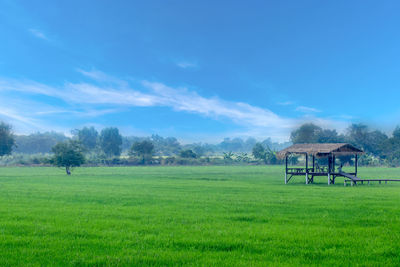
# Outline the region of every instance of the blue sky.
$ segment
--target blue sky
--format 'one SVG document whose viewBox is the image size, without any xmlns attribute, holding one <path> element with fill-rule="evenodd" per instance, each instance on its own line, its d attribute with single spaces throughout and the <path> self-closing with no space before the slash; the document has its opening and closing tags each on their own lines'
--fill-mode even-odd
<svg viewBox="0 0 400 267">
<path fill-rule="evenodd" d="M 365 122 L 388 132 L 400 122 L 400 26 L 400 1 L 130 1 L 34 1 L 0 0 L 0 119 L 13 124 L 16 134 L 52 130 L 68 133 L 72 129 L 92 125 L 98 128 L 116 126 L 126 135 L 147 135 L 155 133 L 165 136 L 174 136 L 187 141 L 218 141 L 225 137 L 270 137 L 277 141 L 287 141 L 292 129 L 302 123 L 310 121 L 325 127 L 343 130 L 352 122 Z"/>
</svg>

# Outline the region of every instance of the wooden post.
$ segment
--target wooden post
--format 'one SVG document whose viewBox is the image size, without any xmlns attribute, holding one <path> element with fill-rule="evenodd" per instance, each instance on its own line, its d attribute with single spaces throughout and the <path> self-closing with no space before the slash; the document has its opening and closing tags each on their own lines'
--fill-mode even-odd
<svg viewBox="0 0 400 267">
<path fill-rule="evenodd" d="M 332 171 L 334 174 L 335 170 L 335 157 L 333 154 L 332 163 Z"/>
<path fill-rule="evenodd" d="M 288 157 L 286 154 L 285 161 L 285 184 L 287 184 L 287 177 L 288 163 Z"/>
<path fill-rule="evenodd" d="M 355 176 L 357 176 L 358 166 L 358 154 L 356 154 L 355 157 Z"/>
<path fill-rule="evenodd" d="M 306 184 L 308 184 L 308 155 L 306 152 L 306 175 L 305 173 L 306 179 Z"/>
<path fill-rule="evenodd" d="M 330 175 L 331 171 L 331 157 L 329 154 L 328 159 L 328 185 L 332 184 L 331 183 Z"/>
<path fill-rule="evenodd" d="M 312 160 L 313 162 L 312 161 L 313 167 L 313 172 L 315 172 L 315 155 L 312 156 Z"/>
</svg>

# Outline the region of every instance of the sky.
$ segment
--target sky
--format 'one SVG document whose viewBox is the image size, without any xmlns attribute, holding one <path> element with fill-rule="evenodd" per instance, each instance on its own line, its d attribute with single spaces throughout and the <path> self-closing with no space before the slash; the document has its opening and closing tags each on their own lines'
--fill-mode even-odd
<svg viewBox="0 0 400 267">
<path fill-rule="evenodd" d="M 206 1 L 175 1 L 169 0 L 149 1 L 60 1 L 0 0 L 0 120 L 11 123 L 16 134 L 26 134 L 51 130 L 68 134 L 72 129 L 93 126 L 100 130 L 105 127 L 118 127 L 123 134 L 141 136 L 156 134 L 176 137 L 181 140 L 195 142 L 216 142 L 225 137 L 254 137 L 260 140 L 269 137 L 278 142 L 289 141 L 290 132 L 304 122 L 313 122 L 323 127 L 344 131 L 352 123 L 367 123 L 379 129 L 389 132 L 400 123 L 400 1 L 265 1 Z"/>
</svg>

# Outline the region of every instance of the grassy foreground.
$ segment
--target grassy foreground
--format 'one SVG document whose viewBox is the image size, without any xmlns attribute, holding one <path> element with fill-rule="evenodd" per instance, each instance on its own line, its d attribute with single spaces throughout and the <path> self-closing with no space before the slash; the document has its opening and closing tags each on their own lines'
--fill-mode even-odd
<svg viewBox="0 0 400 267">
<path fill-rule="evenodd" d="M 67 177 L 62 170 L 54 168 L 0 168 L 0 266 L 31 265 L 75 265 L 79 266 L 124 265 L 195 265 L 210 266 L 323 265 L 400 266 L 400 183 L 378 184 L 343 187 L 343 180 L 339 180 L 336 185 L 327 187 L 327 178 L 317 178 L 317 184 L 305 185 L 302 178 L 296 178 L 292 184 L 283 185 L 283 166 L 256 166 L 230 167 L 151 167 L 77 168 L 71 177 Z M 378 168 L 361 168 L 360 177 L 391 178 L 400 177 L 400 169 Z"/>
</svg>

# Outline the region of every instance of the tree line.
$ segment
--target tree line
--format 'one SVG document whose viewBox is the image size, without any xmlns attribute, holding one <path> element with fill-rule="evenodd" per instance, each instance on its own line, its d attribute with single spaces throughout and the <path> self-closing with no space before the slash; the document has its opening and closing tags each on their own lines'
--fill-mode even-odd
<svg viewBox="0 0 400 267">
<path fill-rule="evenodd" d="M 122 136 L 116 127 L 103 128 L 99 133 L 94 127 L 86 127 L 72 131 L 72 137 L 53 132 L 39 133 L 28 135 L 13 135 L 12 128 L 8 123 L 0 122 L 0 156 L 9 155 L 13 150 L 17 154 L 52 153 L 51 155 L 33 159 L 32 164 L 51 164 L 64 167 L 69 175 L 70 169 L 84 163 L 94 165 L 138 165 L 161 164 L 165 165 L 232 164 L 238 163 L 245 164 L 281 164 L 282 160 L 275 156 L 278 151 L 292 144 L 301 143 L 350 143 L 362 149 L 366 152 L 360 159 L 360 165 L 381 165 L 400 166 L 400 127 L 396 127 L 392 134 L 388 135 L 382 131 L 370 129 L 366 124 L 353 124 L 342 134 L 333 129 L 326 129 L 311 123 L 306 123 L 291 132 L 290 141 L 282 144 L 272 142 L 269 138 L 259 143 L 254 137 L 246 140 L 239 138 L 226 138 L 218 144 L 195 143 L 182 145 L 174 136 L 165 138 L 157 135 L 146 137 Z M 292 158 L 292 163 L 296 163 L 296 158 Z M 350 157 L 347 163 L 352 164 Z"/>
<path fill-rule="evenodd" d="M 356 124 L 351 124 L 344 133 L 340 134 L 335 129 L 324 129 L 312 123 L 307 123 L 302 125 L 291 133 L 290 139 L 292 143 L 296 144 L 299 143 L 349 143 L 363 150 L 365 153 L 360 159 L 360 164 L 365 165 L 379 165 L 400 166 L 400 128 L 398 125 L 390 135 L 389 135 L 382 131 L 370 128 L 368 125 L 360 123 Z"/>
</svg>

